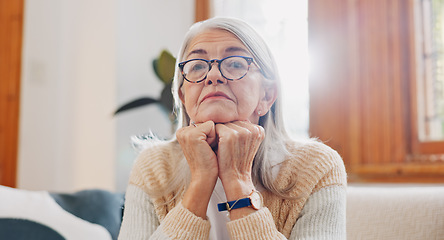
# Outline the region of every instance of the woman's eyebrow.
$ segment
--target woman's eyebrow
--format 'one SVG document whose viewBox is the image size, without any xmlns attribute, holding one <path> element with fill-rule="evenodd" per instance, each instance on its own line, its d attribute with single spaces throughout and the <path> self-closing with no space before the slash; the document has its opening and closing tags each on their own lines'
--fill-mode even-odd
<svg viewBox="0 0 444 240">
<path fill-rule="evenodd" d="M 243 48 L 239 47 L 236 47 L 232 46 L 234 47 L 229 47 L 225 49 L 225 51 L 226 53 L 241 52 L 248 54 L 250 54 L 249 51 Z M 201 54 L 199 55 L 207 54 L 207 51 L 203 49 L 195 49 L 188 53 L 187 58 L 191 55 L 196 54 Z"/>
<path fill-rule="evenodd" d="M 187 59 L 190 55 L 195 54 L 207 54 L 207 52 L 203 49 L 196 49 L 194 50 L 189 53 L 188 52 Z"/>
<path fill-rule="evenodd" d="M 249 51 L 243 48 L 239 47 L 229 47 L 226 49 L 225 50 L 226 53 L 237 52 L 243 52 L 247 54 L 250 54 Z"/>
</svg>

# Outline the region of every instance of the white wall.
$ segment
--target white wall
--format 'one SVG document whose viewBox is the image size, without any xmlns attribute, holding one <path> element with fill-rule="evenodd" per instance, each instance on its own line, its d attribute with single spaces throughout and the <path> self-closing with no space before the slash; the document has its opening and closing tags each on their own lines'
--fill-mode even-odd
<svg viewBox="0 0 444 240">
<path fill-rule="evenodd" d="M 176 56 L 185 33 L 194 21 L 194 0 L 164 0 L 160 1 L 148 0 L 119 0 L 117 12 L 117 102 L 119 106 L 131 100 L 144 96 L 158 98 L 163 88 L 162 84 L 156 77 L 152 67 L 152 61 L 158 56 L 162 49 L 166 49 Z M 118 191 L 125 191 L 130 171 L 137 153 L 131 146 L 130 137 L 134 135 L 145 134 L 151 131 L 163 138 L 169 138 L 172 134 L 169 120 L 166 114 L 156 104 L 125 112 L 116 117 L 117 123 L 116 148 L 117 152 L 116 173 L 116 187 Z"/>
<path fill-rule="evenodd" d="M 116 63 L 115 36 L 116 2 L 104 0 L 61 1 L 57 0 L 32 0 L 25 2 L 24 37 L 23 53 L 20 134 L 18 172 L 18 188 L 36 190 L 71 191 L 88 188 L 116 189 L 114 182 L 115 176 L 115 121 L 111 116 L 115 103 Z"/>
<path fill-rule="evenodd" d="M 25 4 L 21 107 L 18 183 L 19 188 L 35 190 L 70 191 L 91 188 L 98 188 L 121 191 L 126 188 L 129 173 L 136 155 L 130 144 L 130 136 L 146 133 L 150 130 L 163 137 L 171 137 L 169 120 L 159 107 L 153 105 L 135 110 L 113 117 L 112 112 L 120 105 L 130 100 L 143 96 L 158 97 L 163 86 L 154 74 L 151 61 L 165 48 L 176 55 L 182 38 L 194 19 L 194 0 L 165 0 L 161 1 L 147 0 L 27 0 Z"/>
</svg>

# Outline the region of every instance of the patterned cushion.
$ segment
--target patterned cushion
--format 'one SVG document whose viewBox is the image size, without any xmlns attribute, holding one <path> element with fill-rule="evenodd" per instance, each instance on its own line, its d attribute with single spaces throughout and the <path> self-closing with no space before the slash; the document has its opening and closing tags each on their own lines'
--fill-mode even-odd
<svg viewBox="0 0 444 240">
<path fill-rule="evenodd" d="M 117 239 L 123 212 L 123 203 L 124 195 L 119 193 L 113 193 L 101 190 L 87 190 L 69 194 L 50 193 L 45 191 L 29 191 L 0 186 L 0 239 L 33 239 L 37 240 L 42 239 L 48 240 L 71 239 L 91 239 L 100 240 Z"/>
</svg>

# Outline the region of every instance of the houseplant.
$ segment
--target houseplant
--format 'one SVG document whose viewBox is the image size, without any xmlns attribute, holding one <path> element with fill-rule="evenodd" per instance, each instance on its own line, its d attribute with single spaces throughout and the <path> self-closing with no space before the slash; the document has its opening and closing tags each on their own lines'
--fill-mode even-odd
<svg viewBox="0 0 444 240">
<path fill-rule="evenodd" d="M 174 128 L 175 121 L 175 117 L 173 114 L 173 98 L 171 90 L 172 82 L 174 75 L 176 58 L 169 52 L 170 51 L 163 49 L 159 55 L 152 63 L 154 71 L 158 79 L 163 83 L 164 87 L 161 93 L 160 98 L 157 99 L 147 96 L 135 99 L 129 102 L 124 104 L 117 109 L 114 113 L 114 116 L 130 110 L 141 107 L 147 106 L 151 104 L 157 104 L 161 106 L 161 107 L 168 116 Z"/>
</svg>

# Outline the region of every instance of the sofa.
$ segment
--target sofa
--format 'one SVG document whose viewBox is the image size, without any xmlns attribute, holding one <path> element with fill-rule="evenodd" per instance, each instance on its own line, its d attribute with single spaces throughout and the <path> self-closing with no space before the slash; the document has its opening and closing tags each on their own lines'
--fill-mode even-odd
<svg viewBox="0 0 444 240">
<path fill-rule="evenodd" d="M 0 240 L 61 240 L 65 239 L 82 240 L 113 240 L 117 239 L 123 214 L 124 197 L 124 193 L 115 193 L 103 190 L 95 189 L 81 191 L 73 193 L 55 193 L 44 191 L 29 191 L 0 186 Z"/>
<path fill-rule="evenodd" d="M 439 240 L 444 239 L 444 185 L 381 185 L 349 185 L 347 191 L 347 239 L 352 240 Z"/>
<path fill-rule="evenodd" d="M 91 239 L 100 240 L 117 239 L 118 232 L 123 214 L 124 194 L 95 189 L 71 193 L 52 193 L 44 191 L 27 191 L 0 186 L 0 239 L 27 240 Z M 433 240 L 444 239 L 444 185 L 439 186 L 361 185 L 349 185 L 347 192 L 347 240 Z"/>
</svg>

